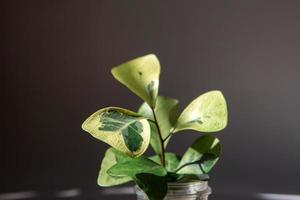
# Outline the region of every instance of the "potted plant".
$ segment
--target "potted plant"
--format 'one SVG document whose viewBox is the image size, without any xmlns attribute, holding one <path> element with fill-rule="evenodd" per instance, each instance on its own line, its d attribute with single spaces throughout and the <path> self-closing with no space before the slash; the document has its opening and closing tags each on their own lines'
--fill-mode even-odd
<svg viewBox="0 0 300 200">
<path fill-rule="evenodd" d="M 84 121 L 82 128 L 96 138 L 110 145 L 102 161 L 98 181 L 99 185 L 105 187 L 119 185 L 132 181 L 136 183 L 136 191 L 139 199 L 159 200 L 166 199 L 206 199 L 209 193 L 209 189 L 207 185 L 208 173 L 218 161 L 221 153 L 221 146 L 219 140 L 210 134 L 226 128 L 227 122 L 227 107 L 225 99 L 220 91 L 210 91 L 199 96 L 186 107 L 179 116 L 178 111 L 178 100 L 158 95 L 160 70 L 160 63 L 155 55 L 152 54 L 137 58 L 113 68 L 111 72 L 116 79 L 145 101 L 136 112 L 118 107 L 109 107 L 98 110 Z M 185 129 L 203 133 L 187 150 L 182 157 L 166 151 L 167 145 L 172 136 L 182 133 Z M 156 155 L 150 157 L 142 156 L 150 144 Z"/>
</svg>

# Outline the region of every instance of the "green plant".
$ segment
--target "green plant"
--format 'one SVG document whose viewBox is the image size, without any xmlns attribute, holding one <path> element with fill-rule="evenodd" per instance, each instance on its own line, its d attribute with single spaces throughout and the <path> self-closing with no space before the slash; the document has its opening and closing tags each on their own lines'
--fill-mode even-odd
<svg viewBox="0 0 300 200">
<path fill-rule="evenodd" d="M 163 199 L 167 191 L 167 183 L 173 181 L 205 177 L 219 159 L 221 151 L 221 146 L 219 140 L 207 133 L 220 131 L 226 127 L 227 123 L 227 108 L 225 99 L 220 91 L 210 91 L 201 95 L 194 100 L 178 116 L 178 100 L 168 97 L 158 96 L 160 69 L 160 63 L 155 55 L 151 54 L 130 61 L 113 68 L 112 73 L 116 79 L 145 101 L 141 106 L 137 113 L 129 110 L 117 107 L 110 107 L 99 110 L 93 114 L 83 123 L 82 128 L 96 138 L 112 146 L 106 152 L 102 162 L 98 180 L 99 186 L 113 186 L 133 181 L 147 194 L 150 200 L 156 200 Z M 166 152 L 166 148 L 171 136 L 185 130 L 191 130 L 206 133 L 200 137 L 190 146 L 181 159 L 173 153 Z M 142 156 L 150 143 L 156 155 L 149 157 Z"/>
</svg>

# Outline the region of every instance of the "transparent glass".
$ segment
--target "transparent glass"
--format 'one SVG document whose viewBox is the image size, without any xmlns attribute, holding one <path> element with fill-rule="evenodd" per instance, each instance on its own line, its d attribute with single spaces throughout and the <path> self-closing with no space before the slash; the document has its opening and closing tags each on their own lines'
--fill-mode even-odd
<svg viewBox="0 0 300 200">
<path fill-rule="evenodd" d="M 211 194 L 211 188 L 209 187 L 207 182 L 203 181 L 191 181 L 189 182 L 174 182 L 168 183 L 168 191 L 166 196 L 163 200 L 207 200 L 209 195 Z M 135 189 L 137 197 L 137 200 L 148 200 L 148 199 L 145 193 L 137 186 L 136 185 Z"/>
</svg>

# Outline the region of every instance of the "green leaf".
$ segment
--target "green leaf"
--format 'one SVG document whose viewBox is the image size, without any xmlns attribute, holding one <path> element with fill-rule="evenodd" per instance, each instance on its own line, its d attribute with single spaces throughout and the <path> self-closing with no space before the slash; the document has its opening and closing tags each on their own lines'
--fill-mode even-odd
<svg viewBox="0 0 300 200">
<path fill-rule="evenodd" d="M 119 162 L 113 166 L 108 170 L 108 174 L 112 176 L 119 177 L 130 176 L 128 177 L 134 178 L 136 174 L 143 173 L 149 173 L 158 176 L 165 176 L 167 172 L 166 171 L 164 167 L 147 158 L 143 157 L 137 157 L 139 158 L 135 158 L 124 160 L 126 161 Z"/>
<path fill-rule="evenodd" d="M 187 175 L 183 174 L 178 174 L 175 172 L 168 172 L 168 173 L 166 177 L 167 182 L 177 182 L 183 180 L 183 178 Z"/>
<path fill-rule="evenodd" d="M 99 110 L 94 113 L 82 124 L 82 128 L 96 138 L 110 145 L 120 151 L 129 155 L 133 157 L 139 156 L 145 152 L 149 144 L 150 140 L 150 127 L 148 122 L 145 118 L 141 117 L 137 114 L 129 110 L 124 109 L 115 107 L 109 107 Z"/>
<path fill-rule="evenodd" d="M 176 168 L 177 169 L 179 162 L 179 160 L 176 154 L 167 152 L 165 154 L 166 168 L 168 172 L 175 172 Z M 159 164 L 160 164 L 160 157 L 158 155 L 154 155 L 156 156 L 152 156 L 148 158 L 150 159 Z"/>
<path fill-rule="evenodd" d="M 202 132 L 215 132 L 219 131 L 223 129 L 227 126 L 227 119 L 228 115 L 226 102 L 224 97 L 220 91 L 211 91 L 201 95 L 190 103 L 184 110 L 178 119 L 175 132 L 188 129 L 194 130 Z"/>
<path fill-rule="evenodd" d="M 153 122 L 149 122 L 151 131 L 151 134 L 150 143 L 153 149 L 156 154 L 160 155 L 162 150 L 161 148 L 160 141 L 158 133 L 156 126 Z M 166 143 L 163 145 L 166 146 Z"/>
<path fill-rule="evenodd" d="M 163 200 L 166 194 L 168 189 L 167 186 L 167 181 L 165 176 L 156 176 L 152 174 L 142 173 L 136 175 L 136 182 L 139 187 L 147 194 L 149 200 Z"/>
<path fill-rule="evenodd" d="M 145 56 L 134 59 L 128 62 L 122 64 L 113 68 L 111 72 L 116 79 L 131 90 L 133 92 L 140 97 L 150 105 L 154 107 L 156 99 L 158 92 L 159 85 L 160 65 L 159 61 L 154 54 L 150 54 Z"/>
<path fill-rule="evenodd" d="M 156 105 L 154 110 L 156 115 L 157 121 L 161 131 L 162 137 L 164 139 L 169 135 L 171 130 L 174 126 L 178 117 L 178 104 L 179 104 L 178 100 L 171 98 L 160 96 L 157 97 Z M 157 154 L 161 154 L 161 150 L 159 136 L 157 131 L 155 125 L 154 126 L 151 130 L 151 142 L 150 142 L 154 150 Z M 153 121 L 154 119 L 153 113 L 151 108 L 145 101 L 140 107 L 138 111 L 139 114 Z M 170 138 L 170 136 L 167 141 L 164 143 L 166 148 L 167 144 Z"/>
<path fill-rule="evenodd" d="M 122 184 L 128 182 L 132 180 L 130 177 L 114 177 L 107 174 L 107 170 L 117 163 L 118 160 L 122 159 L 126 159 L 126 155 L 121 153 L 116 150 L 112 148 L 109 148 L 106 152 L 101 164 L 100 172 L 99 173 L 98 180 L 97 178 L 98 185 L 105 187 L 109 186 L 113 186 Z"/>
<path fill-rule="evenodd" d="M 191 145 L 183 156 L 178 166 L 177 171 L 178 174 L 193 174 L 197 175 L 206 174 L 212 169 L 219 159 L 221 152 L 221 146 L 219 141 L 217 138 L 210 135 L 206 135 L 199 138 Z"/>
<path fill-rule="evenodd" d="M 165 177 L 167 173 L 166 169 L 162 166 L 147 158 L 141 157 L 133 158 L 125 160 L 116 164 L 110 168 L 107 172 L 110 175 L 116 177 L 131 177 L 145 193 L 146 193 L 150 200 L 156 200 L 163 199 L 167 191 L 167 183 Z"/>
</svg>

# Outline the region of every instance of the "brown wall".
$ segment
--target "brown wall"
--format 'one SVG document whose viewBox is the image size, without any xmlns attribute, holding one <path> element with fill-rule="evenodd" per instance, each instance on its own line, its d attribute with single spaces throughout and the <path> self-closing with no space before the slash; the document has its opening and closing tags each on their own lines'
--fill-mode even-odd
<svg viewBox="0 0 300 200">
<path fill-rule="evenodd" d="M 14 1 L 1 2 L 1 35 L 2 41 L 1 83 L 2 115 L 0 173 L 0 192 L 34 189 L 49 189 L 67 187 L 96 188 L 95 181 L 102 156 L 107 146 L 84 133 L 80 127 L 83 120 L 91 113 L 99 108 L 112 105 L 136 109 L 141 101 L 112 78 L 110 71 L 111 67 L 129 59 L 152 52 L 160 58 L 162 66 L 160 94 L 178 98 L 182 109 L 199 94 L 212 89 L 219 89 L 223 91 L 228 101 L 230 116 L 229 128 L 217 135 L 221 138 L 224 149 L 221 161 L 212 174 L 214 184 L 221 189 L 229 187 L 245 190 L 291 193 L 299 192 L 300 171 L 299 147 L 300 93 L 300 1 L 146 1 L 66 1 Z M 169 149 L 181 154 L 199 133 L 186 132 L 174 137 Z M 285 185 L 278 184 L 277 179 Z"/>
</svg>

